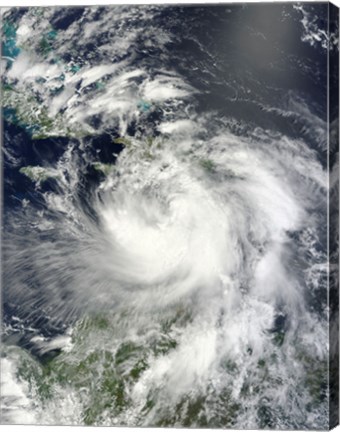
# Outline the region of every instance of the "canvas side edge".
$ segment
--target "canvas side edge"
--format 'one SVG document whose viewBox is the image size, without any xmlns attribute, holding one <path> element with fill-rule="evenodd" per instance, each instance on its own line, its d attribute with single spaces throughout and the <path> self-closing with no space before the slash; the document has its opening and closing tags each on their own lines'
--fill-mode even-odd
<svg viewBox="0 0 340 432">
<path fill-rule="evenodd" d="M 329 132 L 329 260 L 329 341 L 330 345 L 329 358 L 329 428 L 331 429 L 339 425 L 339 8 L 329 2 L 329 51 L 328 88 L 329 96 L 328 101 L 329 105 L 328 110 Z"/>
</svg>

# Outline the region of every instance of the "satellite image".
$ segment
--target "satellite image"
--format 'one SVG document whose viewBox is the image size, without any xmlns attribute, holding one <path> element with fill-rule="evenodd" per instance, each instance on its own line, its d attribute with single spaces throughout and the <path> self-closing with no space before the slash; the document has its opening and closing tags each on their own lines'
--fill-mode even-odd
<svg viewBox="0 0 340 432">
<path fill-rule="evenodd" d="M 337 174 L 338 105 L 333 97 L 338 91 L 338 24 L 337 9 L 328 3 L 283 3 L 231 4 L 1 8 L 2 48 L 2 174 L 3 178 L 1 408 L 1 423 L 20 424 L 322 430 L 336 424 L 329 407 L 338 367 L 333 368 L 329 336 L 337 337 L 337 302 L 331 307 L 330 298 L 336 299 L 337 269 L 330 264 L 337 261 L 338 233 L 330 230 L 337 220 L 337 203 L 329 198 L 338 193 Z"/>
</svg>

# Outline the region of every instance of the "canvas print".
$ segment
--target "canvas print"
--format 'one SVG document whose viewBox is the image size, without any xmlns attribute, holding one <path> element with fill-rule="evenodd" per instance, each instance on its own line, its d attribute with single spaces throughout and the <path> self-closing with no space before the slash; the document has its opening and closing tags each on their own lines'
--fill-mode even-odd
<svg viewBox="0 0 340 432">
<path fill-rule="evenodd" d="M 328 430 L 338 424 L 338 120 L 338 8 L 327 2 L 299 3 L 262 3 L 25 7 L 1 8 L 2 68 L 1 102 L 2 106 L 2 261 L 1 424 L 20 424 L 299 430 Z"/>
</svg>

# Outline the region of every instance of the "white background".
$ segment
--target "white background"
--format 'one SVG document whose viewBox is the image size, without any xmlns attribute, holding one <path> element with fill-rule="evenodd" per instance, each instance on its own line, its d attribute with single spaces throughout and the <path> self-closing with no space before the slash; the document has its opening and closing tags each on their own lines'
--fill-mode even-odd
<svg viewBox="0 0 340 432">
<path fill-rule="evenodd" d="M 37 0 L 25 1 L 21 0 L 0 0 L 0 7 L 27 6 L 46 6 L 63 5 L 67 6 L 78 5 L 76 6 L 85 5 L 112 4 L 134 4 L 167 3 L 192 3 L 196 4 L 201 3 L 221 3 L 223 2 L 217 0 L 213 1 L 201 0 L 187 1 L 189 0 L 165 0 L 164 2 L 160 0 L 156 1 L 152 0 L 120 0 L 122 1 L 113 0 Z M 72 427 L 52 426 L 48 426 L 48 432 L 101 432 L 108 431 L 110 428 L 98 427 L 84 427 L 76 426 Z M 47 426 L 0 425 L 0 432 L 43 432 L 46 430 Z M 121 428 L 115 427 L 115 431 L 120 432 L 136 432 L 139 430 L 143 432 L 164 432 L 166 429 L 152 428 L 145 428 L 141 429 L 133 428 Z M 256 0 L 234 0 L 229 2 L 235 3 L 252 2 L 256 2 Z M 333 0 L 332 3 L 340 7 L 340 0 Z M 190 431 L 185 429 L 178 429 L 177 431 L 183 432 Z M 339 426 L 333 431 L 340 432 L 340 428 Z M 169 429 L 169 432 L 176 431 L 176 429 Z M 293 2 L 296 0 L 285 0 L 288 2 Z M 200 431 L 205 432 L 206 430 L 200 428 Z M 272 0 L 264 0 L 264 2 L 269 2 Z M 242 431 L 235 430 L 235 432 L 240 432 Z M 224 3 L 229 3 L 226 0 Z M 249 432 L 256 432 L 252 430 Z"/>
</svg>

